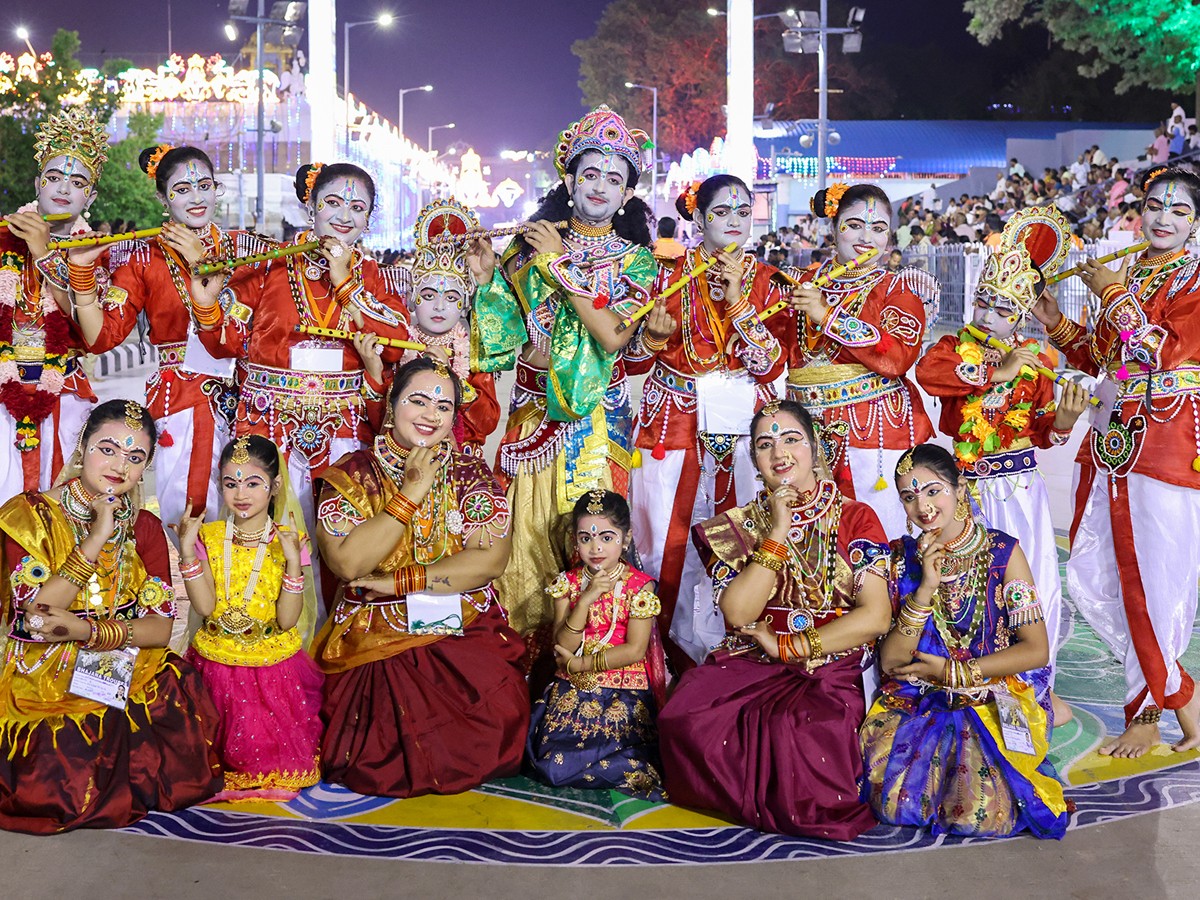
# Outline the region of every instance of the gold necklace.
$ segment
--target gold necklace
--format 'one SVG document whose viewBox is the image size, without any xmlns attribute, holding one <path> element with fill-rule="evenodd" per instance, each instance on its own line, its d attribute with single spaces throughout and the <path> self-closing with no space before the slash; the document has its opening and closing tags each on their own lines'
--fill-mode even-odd
<svg viewBox="0 0 1200 900">
<path fill-rule="evenodd" d="M 262 528 L 254 532 L 244 531 L 237 528 L 236 524 L 233 525 L 233 539 L 242 544 L 256 544 L 262 541 L 267 532 L 271 524 L 268 520 Z"/>
<path fill-rule="evenodd" d="M 1153 257 L 1149 257 L 1143 256 L 1138 262 L 1139 267 L 1143 267 L 1150 268 L 1163 265 L 1184 254 L 1185 247 L 1175 251 L 1169 251 Z"/>
<path fill-rule="evenodd" d="M 573 232 L 582 237 L 602 237 L 612 232 L 613 228 L 611 221 L 601 225 L 595 226 L 585 223 L 575 216 L 571 216 L 569 226 Z"/>
</svg>

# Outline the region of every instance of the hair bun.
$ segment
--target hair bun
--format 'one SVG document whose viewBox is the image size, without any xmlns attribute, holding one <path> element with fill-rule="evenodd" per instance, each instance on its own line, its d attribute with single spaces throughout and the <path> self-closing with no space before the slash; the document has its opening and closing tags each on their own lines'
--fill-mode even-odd
<svg viewBox="0 0 1200 900">
<path fill-rule="evenodd" d="M 826 197 L 827 189 L 819 189 L 810 200 L 810 211 L 818 218 L 828 218 L 825 209 Z"/>
<path fill-rule="evenodd" d="M 313 167 L 312 164 L 304 164 L 296 171 L 294 179 L 294 190 L 299 201 L 303 204 L 307 202 L 308 187 L 307 182 L 309 173 Z"/>
</svg>

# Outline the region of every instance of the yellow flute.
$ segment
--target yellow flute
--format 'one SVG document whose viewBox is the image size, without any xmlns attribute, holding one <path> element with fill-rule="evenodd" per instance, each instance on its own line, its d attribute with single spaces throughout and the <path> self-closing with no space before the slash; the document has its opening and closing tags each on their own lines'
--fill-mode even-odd
<svg viewBox="0 0 1200 900">
<path fill-rule="evenodd" d="M 361 332 L 356 332 L 299 324 L 293 327 L 295 332 L 344 340 L 351 340 Z M 398 339 L 375 336 L 380 345 L 421 352 L 429 348 L 425 344 Z"/>
<path fill-rule="evenodd" d="M 982 331 L 972 324 L 968 323 L 964 327 L 968 333 L 991 348 L 1004 353 L 1011 352 L 1013 348 L 993 336 Z M 1044 366 L 1036 366 L 1037 373 L 1061 385 L 1075 385 L 1071 380 Z M 1102 405 L 1099 399 L 1093 396 L 1089 398 L 1089 403 L 1093 406 L 1098 408 Z M 1032 346 L 1028 347 L 1032 352 L 1040 352 L 1041 348 Z"/>
<path fill-rule="evenodd" d="M 54 222 L 67 220 L 73 218 L 73 214 L 67 213 L 56 213 L 54 214 L 46 214 L 41 216 L 43 221 Z M 8 228 L 8 218 L 0 220 L 0 227 Z"/>
<path fill-rule="evenodd" d="M 649 313 L 657 300 L 664 299 L 678 292 L 692 280 L 700 275 L 717 262 L 716 256 L 712 256 L 709 260 L 698 265 L 686 276 L 673 284 L 665 290 L 656 298 L 652 299 L 623 320 L 618 326 L 617 331 L 623 331 Z M 736 243 L 730 243 L 722 252 L 733 252 L 739 247 Z"/>
<path fill-rule="evenodd" d="M 66 249 L 105 245 L 117 242 L 157 236 L 163 229 L 158 227 L 105 235 L 70 239 L 54 240 L 47 243 L 48 249 Z"/>
<path fill-rule="evenodd" d="M 1104 264 L 1147 249 L 1150 245 L 1149 240 L 1136 243 L 1117 251 L 1094 259 L 1093 261 L 1100 264 Z M 1083 265 L 1081 264 L 1060 272 L 1046 279 L 1046 285 L 1050 286 L 1083 271 Z"/>
<path fill-rule="evenodd" d="M 302 253 L 317 249 L 320 245 L 320 241 L 308 241 L 300 244 L 281 246 L 266 252 L 197 264 L 193 270 L 195 275 L 201 277 L 241 266 L 247 265 Z"/>
<path fill-rule="evenodd" d="M 849 262 L 832 268 L 825 275 L 815 278 L 810 284 L 813 288 L 820 289 L 849 270 L 860 266 L 874 258 L 880 251 L 876 248 L 871 248 Z M 759 315 L 760 321 L 764 322 L 771 317 L 789 307 L 790 301 L 783 300 L 762 311 Z M 781 271 L 774 276 L 794 286 L 800 286 L 804 284 Z"/>
</svg>

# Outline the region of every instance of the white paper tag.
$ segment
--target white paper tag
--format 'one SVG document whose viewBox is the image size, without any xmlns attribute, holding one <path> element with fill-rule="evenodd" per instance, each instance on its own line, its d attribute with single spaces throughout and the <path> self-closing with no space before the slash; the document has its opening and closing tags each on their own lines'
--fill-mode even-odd
<svg viewBox="0 0 1200 900">
<path fill-rule="evenodd" d="M 746 373 L 713 372 L 696 379 L 699 430 L 715 434 L 748 435 L 756 404 L 756 384 Z"/>
<path fill-rule="evenodd" d="M 408 630 L 410 634 L 453 635 L 463 635 L 463 626 L 462 599 L 461 594 L 441 595 L 421 592 L 407 594 L 405 598 L 408 618 Z"/>
<path fill-rule="evenodd" d="M 1090 426 L 1102 435 L 1107 434 L 1112 413 L 1118 399 L 1119 391 L 1117 384 L 1111 377 L 1104 377 L 1096 383 L 1092 394 L 1100 401 L 1100 406 L 1094 408 L 1091 413 Z"/>
<path fill-rule="evenodd" d="M 338 372 L 343 370 L 344 353 L 341 347 L 329 347 L 316 342 L 305 341 L 294 345 L 290 350 L 290 368 L 295 371 L 314 372 Z"/>
<path fill-rule="evenodd" d="M 180 367 L 182 371 L 198 374 L 207 375 L 225 380 L 232 380 L 236 363 L 236 359 L 217 359 L 211 355 L 194 330 L 189 330 L 184 360 Z"/>
<path fill-rule="evenodd" d="M 993 692 L 993 700 L 997 708 L 1004 744 L 1009 751 L 1032 755 L 1036 753 L 1029 723 L 1018 699 L 1003 687 L 997 687 Z"/>
<path fill-rule="evenodd" d="M 123 710 L 127 703 L 137 654 L 136 650 L 97 651 L 79 648 L 69 688 L 70 693 Z"/>
</svg>

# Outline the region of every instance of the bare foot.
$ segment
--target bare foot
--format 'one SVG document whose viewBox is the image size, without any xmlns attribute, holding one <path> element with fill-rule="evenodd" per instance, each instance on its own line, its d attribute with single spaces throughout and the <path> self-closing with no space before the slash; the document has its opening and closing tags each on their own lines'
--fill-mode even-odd
<svg viewBox="0 0 1200 900">
<path fill-rule="evenodd" d="M 1055 693 L 1051 691 L 1050 695 L 1054 717 L 1054 726 L 1058 727 L 1071 721 L 1074 717 L 1074 713 L 1070 706 Z"/>
<path fill-rule="evenodd" d="M 1159 742 L 1160 734 L 1157 724 L 1131 724 L 1119 737 L 1098 750 L 1098 754 L 1115 758 L 1137 758 L 1143 755 L 1155 744 Z"/>
<path fill-rule="evenodd" d="M 1183 738 L 1171 746 L 1175 752 L 1183 752 L 1200 746 L 1200 692 L 1196 692 L 1186 706 L 1176 711 L 1177 720 L 1183 733 Z"/>
</svg>

